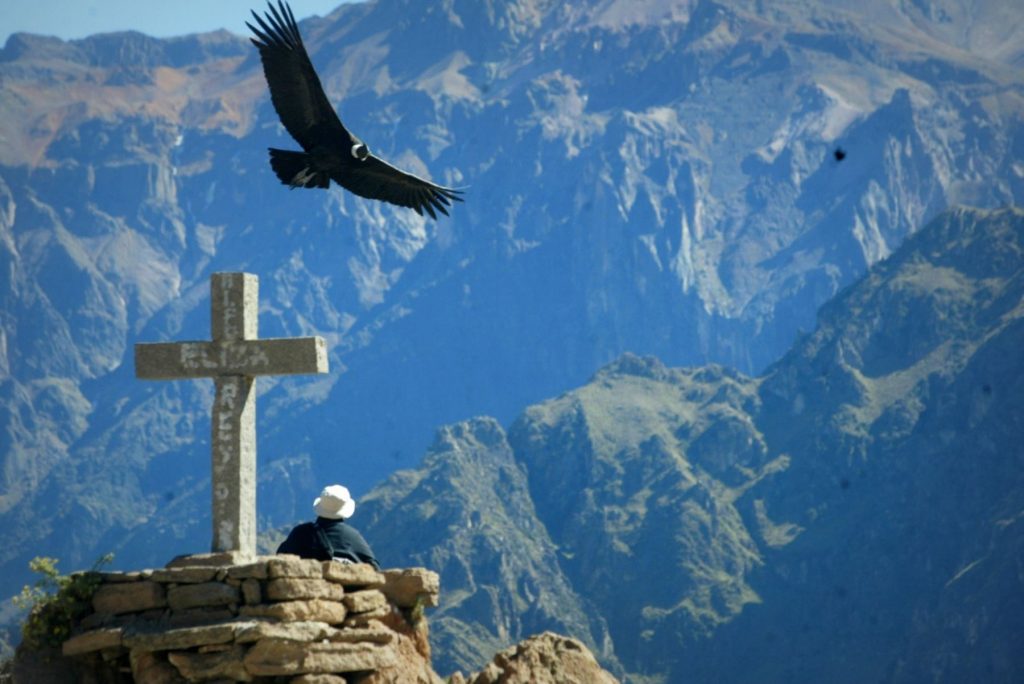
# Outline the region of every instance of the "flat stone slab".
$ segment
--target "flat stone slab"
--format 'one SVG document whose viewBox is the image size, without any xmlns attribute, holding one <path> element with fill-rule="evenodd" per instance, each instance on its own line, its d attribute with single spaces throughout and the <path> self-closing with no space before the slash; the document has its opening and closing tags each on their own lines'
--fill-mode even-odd
<svg viewBox="0 0 1024 684">
<path fill-rule="evenodd" d="M 218 552 L 177 556 L 166 564 L 166 568 L 205 566 L 230 566 L 248 564 L 255 560 L 255 555 L 241 551 L 224 551 Z"/>
<path fill-rule="evenodd" d="M 183 567 L 179 567 L 153 570 L 151 580 L 163 583 L 200 583 L 212 581 L 223 569 L 217 566 L 187 566 Z"/>
<path fill-rule="evenodd" d="M 167 591 L 167 602 L 171 609 L 177 611 L 192 608 L 220 606 L 240 603 L 240 592 L 238 588 L 219 582 L 206 582 L 198 584 L 188 584 L 170 587 Z"/>
<path fill-rule="evenodd" d="M 348 593 L 344 597 L 343 602 L 350 613 L 359 614 L 382 610 L 388 608 L 388 603 L 387 599 L 383 593 L 376 589 L 368 589 Z"/>
<path fill-rule="evenodd" d="M 276 601 L 300 599 L 321 598 L 337 601 L 341 601 L 345 594 L 344 586 L 321 579 L 308 578 L 280 577 L 267 581 L 265 588 L 265 594 L 268 599 Z"/>
<path fill-rule="evenodd" d="M 245 620 L 225 622 L 216 624 L 170 629 L 162 629 L 155 627 L 126 627 L 123 636 L 123 645 L 134 650 L 151 651 L 182 650 L 201 646 L 232 642 L 239 632 L 253 625 L 254 621 Z"/>
<path fill-rule="evenodd" d="M 401 608 L 412 608 L 418 604 L 429 607 L 436 607 L 439 601 L 440 583 L 439 575 L 435 572 L 422 568 L 411 568 L 407 569 L 394 569 L 385 571 L 386 583 L 381 589 L 390 601 Z"/>
<path fill-rule="evenodd" d="M 324 622 L 311 621 L 289 622 L 285 623 L 258 621 L 239 631 L 235 638 L 236 643 L 249 643 L 268 638 L 306 642 L 329 640 L 339 640 L 340 631 Z"/>
<path fill-rule="evenodd" d="M 111 583 L 134 582 L 150 578 L 152 570 L 144 570 L 143 571 L 121 572 L 108 572 L 104 571 L 95 573 L 103 584 Z"/>
<path fill-rule="evenodd" d="M 203 606 L 183 610 L 173 611 L 170 615 L 163 618 L 169 627 L 186 627 L 216 624 L 232 621 L 238 617 L 228 606 L 217 607 Z"/>
<path fill-rule="evenodd" d="M 330 674 L 303 674 L 289 680 L 289 684 L 347 684 L 347 680 L 342 676 Z"/>
<path fill-rule="evenodd" d="M 103 628 L 97 629 L 77 635 L 65 641 L 62 645 L 62 655 L 67 656 L 75 656 L 104 649 L 120 647 L 122 643 L 122 628 L 116 627 L 114 628 Z"/>
<path fill-rule="evenodd" d="M 275 676 L 310 673 L 315 674 L 320 673 L 325 674 L 376 670 L 395 665 L 397 659 L 392 649 L 378 645 L 367 643 L 356 644 L 331 642 L 310 644 L 286 640 L 264 639 L 259 641 L 250 648 L 244 659 L 245 667 L 251 674 L 261 676 Z"/>
<path fill-rule="evenodd" d="M 262 602 L 262 592 L 259 580 L 252 578 L 248 578 L 242 581 L 241 586 L 242 594 L 245 604 L 250 605 L 255 605 Z"/>
<path fill-rule="evenodd" d="M 313 621 L 324 622 L 328 624 L 341 624 L 345 619 L 347 612 L 343 603 L 321 599 L 312 599 L 301 601 L 291 601 L 253 606 L 240 606 L 239 614 L 246 617 L 257 617 L 272 618 L 286 622 L 307 621 Z"/>
<path fill-rule="evenodd" d="M 323 562 L 311 559 L 304 559 L 290 554 L 277 556 L 267 560 L 267 576 L 271 578 L 287 577 L 300 578 L 314 578 L 319 579 L 323 577 Z"/>
<path fill-rule="evenodd" d="M 329 641 L 355 643 L 375 643 L 383 645 L 391 644 L 395 640 L 396 636 L 395 631 L 376 622 L 366 627 L 354 627 L 335 630 L 334 634 L 328 637 Z"/>
<path fill-rule="evenodd" d="M 393 607 L 390 605 L 373 611 L 356 614 L 351 614 L 347 616 L 345 622 L 341 625 L 343 629 L 364 628 L 370 628 L 375 624 L 388 618 L 392 614 Z"/>
<path fill-rule="evenodd" d="M 248 564 L 237 566 L 233 566 L 228 569 L 228 578 L 233 579 L 267 579 L 267 559 L 264 558 Z"/>
<path fill-rule="evenodd" d="M 139 612 L 155 608 L 161 608 L 167 605 L 165 589 L 161 584 L 147 580 L 134 582 L 105 584 L 98 587 L 92 598 L 93 607 L 96 613 L 118 614 Z"/>
<path fill-rule="evenodd" d="M 163 655 L 136 649 L 131 651 L 129 655 L 132 677 L 130 681 L 151 684 L 184 684 L 188 682 L 180 674 L 174 666 L 167 662 Z"/>
<path fill-rule="evenodd" d="M 351 586 L 355 587 L 376 588 L 384 585 L 385 581 L 384 574 L 374 569 L 372 565 L 363 563 L 357 564 L 349 564 L 332 561 L 322 561 L 323 578 L 330 581 L 335 582 L 347 587 Z"/>
<path fill-rule="evenodd" d="M 246 649 L 240 645 L 235 645 L 224 650 L 204 653 L 184 652 L 169 652 L 167 658 L 189 682 L 216 680 L 241 681 L 252 681 L 253 677 L 245 668 L 243 661 Z"/>
</svg>

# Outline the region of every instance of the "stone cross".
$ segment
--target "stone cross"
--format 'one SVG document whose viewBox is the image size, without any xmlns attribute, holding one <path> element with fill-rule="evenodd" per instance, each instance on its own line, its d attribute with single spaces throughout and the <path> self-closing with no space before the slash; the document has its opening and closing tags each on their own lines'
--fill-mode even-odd
<svg viewBox="0 0 1024 684">
<path fill-rule="evenodd" d="M 216 392 L 212 415 L 212 552 L 239 552 L 245 556 L 256 555 L 256 482 L 255 377 L 261 375 L 324 373 L 328 371 L 326 345 L 323 337 L 257 339 L 258 303 L 258 277 L 248 273 L 214 273 L 211 278 L 211 317 L 212 341 L 135 344 L 136 377 L 148 380 L 214 378 Z"/>
</svg>

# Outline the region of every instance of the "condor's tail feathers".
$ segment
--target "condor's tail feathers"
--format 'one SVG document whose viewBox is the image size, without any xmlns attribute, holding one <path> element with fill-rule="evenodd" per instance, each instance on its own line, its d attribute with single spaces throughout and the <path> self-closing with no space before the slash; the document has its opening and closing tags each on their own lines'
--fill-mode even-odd
<svg viewBox="0 0 1024 684">
<path fill-rule="evenodd" d="M 314 170 L 311 165 L 311 159 L 307 153 L 269 148 L 270 158 L 270 163 L 275 173 L 282 183 L 293 188 L 299 187 L 310 188 L 329 188 L 330 178 L 326 172 Z"/>
</svg>

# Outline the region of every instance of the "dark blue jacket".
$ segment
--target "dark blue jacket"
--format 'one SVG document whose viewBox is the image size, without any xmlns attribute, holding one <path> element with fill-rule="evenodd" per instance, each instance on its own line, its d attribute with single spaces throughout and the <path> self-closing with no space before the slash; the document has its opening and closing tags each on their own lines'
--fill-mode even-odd
<svg viewBox="0 0 1024 684">
<path fill-rule="evenodd" d="M 332 557 L 350 560 L 357 563 L 368 563 L 379 570 L 380 566 L 367 542 L 356 529 L 339 519 L 330 519 L 318 517 L 315 522 L 302 523 L 293 528 L 277 550 L 279 554 L 294 554 L 304 558 L 311 558 L 326 560 Z"/>
</svg>

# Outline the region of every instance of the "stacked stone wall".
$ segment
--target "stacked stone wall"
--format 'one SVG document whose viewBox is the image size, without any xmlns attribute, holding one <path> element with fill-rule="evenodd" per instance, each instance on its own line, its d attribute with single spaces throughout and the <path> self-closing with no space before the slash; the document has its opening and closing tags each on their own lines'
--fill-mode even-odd
<svg viewBox="0 0 1024 684">
<path fill-rule="evenodd" d="M 325 684 L 441 681 L 431 668 L 423 609 L 438 604 L 439 584 L 438 574 L 422 568 L 377 571 L 370 566 L 311 560 L 286 555 L 261 557 L 252 562 L 233 563 L 221 553 L 175 559 L 166 568 L 124 573 L 100 573 L 101 583 L 92 600 L 94 612 L 83 618 L 62 648 L 64 657 L 73 659 L 83 678 L 97 681 L 176 682 L 225 681 L 280 682 L 290 684 Z"/>
</svg>

